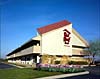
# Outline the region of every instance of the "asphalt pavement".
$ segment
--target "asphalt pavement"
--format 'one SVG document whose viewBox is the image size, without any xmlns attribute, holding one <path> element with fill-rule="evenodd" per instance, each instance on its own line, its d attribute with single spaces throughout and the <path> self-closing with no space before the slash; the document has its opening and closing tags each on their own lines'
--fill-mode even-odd
<svg viewBox="0 0 100 79">
<path fill-rule="evenodd" d="M 84 69 L 90 72 L 88 75 L 75 76 L 71 77 L 59 78 L 62 79 L 100 79 L 100 66 L 94 66 L 92 67 L 85 67 Z"/>
<path fill-rule="evenodd" d="M 11 65 L 0 62 L 0 69 L 4 69 L 11 68 L 16 68 L 16 67 Z"/>
</svg>

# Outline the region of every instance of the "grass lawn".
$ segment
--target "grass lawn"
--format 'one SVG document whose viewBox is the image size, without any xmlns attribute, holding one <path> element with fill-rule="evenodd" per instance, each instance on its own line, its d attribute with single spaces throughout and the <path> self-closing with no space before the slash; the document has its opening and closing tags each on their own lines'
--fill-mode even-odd
<svg viewBox="0 0 100 79">
<path fill-rule="evenodd" d="M 47 76 L 56 75 L 63 74 L 60 72 L 52 72 L 40 71 L 34 70 L 31 68 L 24 68 L 20 69 L 18 68 L 14 68 L 12 69 L 0 69 L 0 79 L 34 79 L 38 77 L 42 77 Z"/>
</svg>

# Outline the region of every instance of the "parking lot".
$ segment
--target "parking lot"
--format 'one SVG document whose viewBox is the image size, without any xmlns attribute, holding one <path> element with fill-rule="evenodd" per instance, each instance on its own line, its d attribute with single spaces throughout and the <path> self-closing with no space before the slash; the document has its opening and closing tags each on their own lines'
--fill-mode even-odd
<svg viewBox="0 0 100 79">
<path fill-rule="evenodd" d="M 91 67 L 85 67 L 84 69 L 90 72 L 88 75 L 75 76 L 71 77 L 61 78 L 62 79 L 100 79 L 100 66 L 93 66 Z"/>
<path fill-rule="evenodd" d="M 11 68 L 16 68 L 16 67 L 8 64 L 2 63 L 0 61 L 0 69 L 4 69 Z"/>
</svg>

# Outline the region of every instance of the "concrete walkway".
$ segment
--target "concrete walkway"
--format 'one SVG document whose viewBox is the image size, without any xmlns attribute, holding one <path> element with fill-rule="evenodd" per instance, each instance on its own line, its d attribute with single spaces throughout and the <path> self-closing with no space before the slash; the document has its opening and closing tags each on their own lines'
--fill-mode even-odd
<svg viewBox="0 0 100 79">
<path fill-rule="evenodd" d="M 47 77 L 37 78 L 35 79 L 56 79 L 60 78 L 69 77 L 81 75 L 85 75 L 90 73 L 87 71 L 83 72 L 75 73 L 68 74 L 65 74 L 52 76 Z"/>
</svg>

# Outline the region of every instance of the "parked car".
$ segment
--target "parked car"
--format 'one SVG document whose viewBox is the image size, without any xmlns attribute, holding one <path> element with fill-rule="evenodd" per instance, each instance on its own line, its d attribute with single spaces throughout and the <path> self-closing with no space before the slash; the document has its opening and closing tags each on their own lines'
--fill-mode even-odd
<svg viewBox="0 0 100 79">
<path fill-rule="evenodd" d="M 100 66 L 100 60 L 96 60 L 94 61 L 95 65 Z"/>
</svg>

